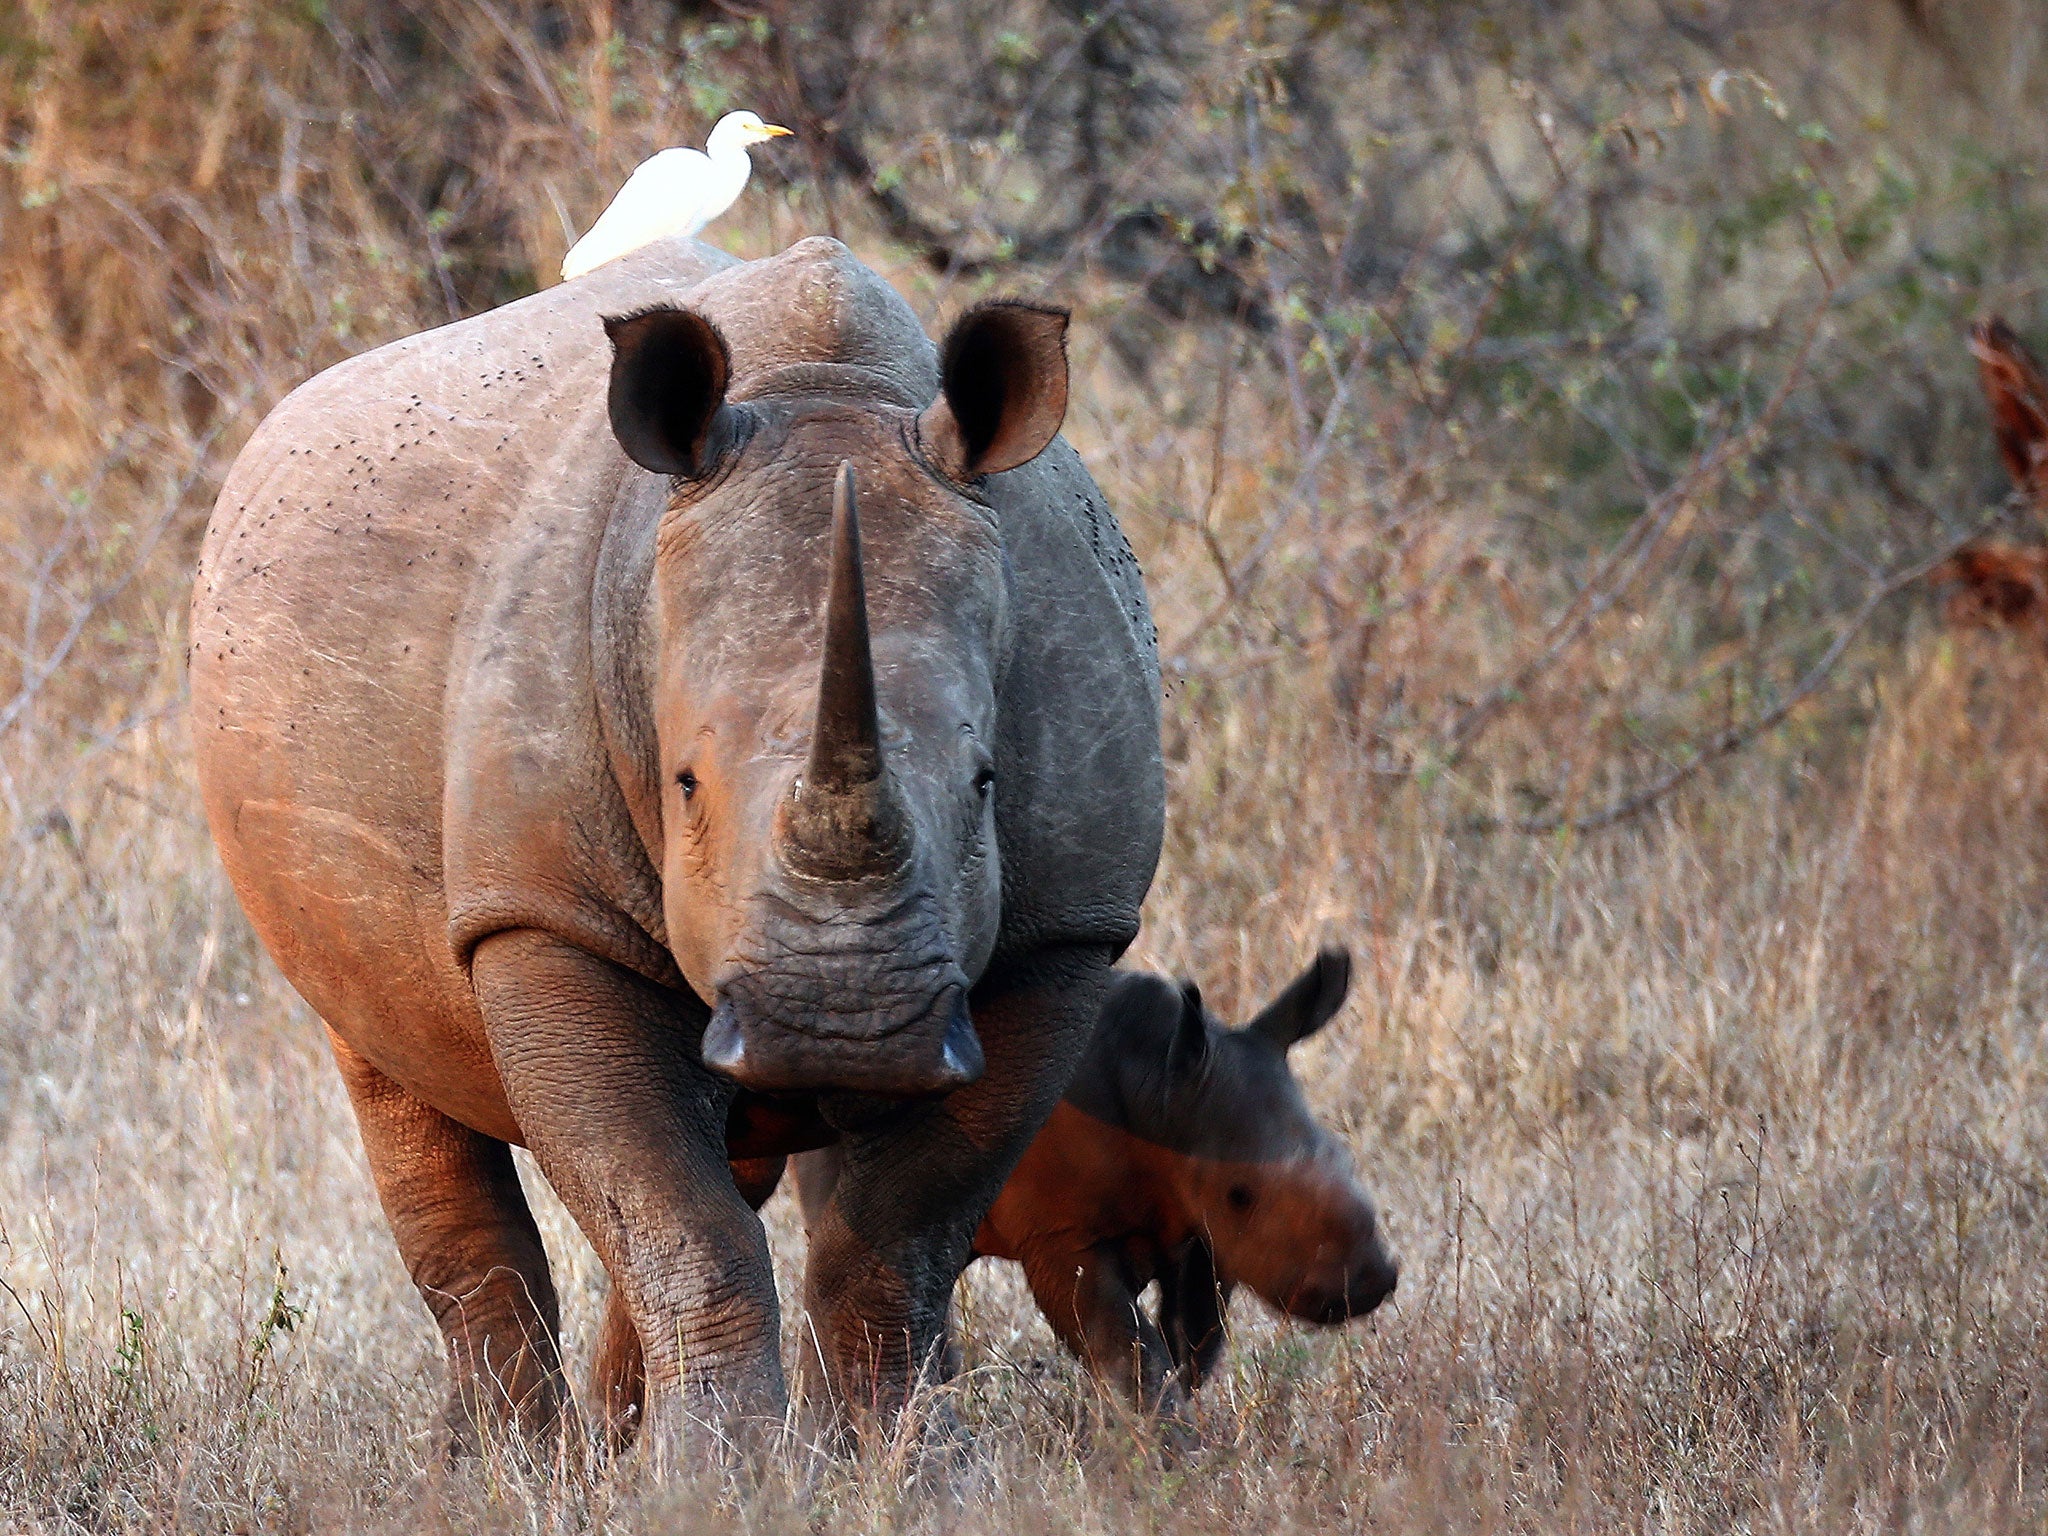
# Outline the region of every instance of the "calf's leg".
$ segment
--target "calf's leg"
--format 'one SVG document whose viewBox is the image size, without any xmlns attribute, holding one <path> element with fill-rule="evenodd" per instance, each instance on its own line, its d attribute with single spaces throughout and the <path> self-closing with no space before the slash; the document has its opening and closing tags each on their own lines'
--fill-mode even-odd
<svg viewBox="0 0 2048 1536">
<path fill-rule="evenodd" d="M 1213 1254 L 1204 1240 L 1196 1239 L 1180 1254 L 1164 1263 L 1157 1277 L 1160 1289 L 1158 1326 L 1181 1383 L 1191 1393 L 1213 1374 L 1227 1341 L 1227 1308 L 1234 1286 L 1217 1275 Z"/>
<path fill-rule="evenodd" d="M 443 1333 L 452 1382 L 444 1419 L 450 1451 L 475 1450 L 478 1433 L 503 1424 L 540 1437 L 558 1428 L 566 1403 L 560 1368 L 558 1304 L 544 1249 L 506 1144 L 463 1126 L 406 1092 L 330 1031 L 330 1042 L 351 1099 L 379 1196 L 407 1268 Z"/>
<path fill-rule="evenodd" d="M 1186 1413 L 1186 1402 L 1166 1340 L 1144 1311 L 1120 1251 L 1112 1244 L 1079 1252 L 1036 1250 L 1024 1254 L 1026 1277 L 1033 1296 L 1057 1337 L 1083 1362 L 1098 1382 L 1109 1384 L 1139 1410 L 1177 1420 Z"/>
</svg>

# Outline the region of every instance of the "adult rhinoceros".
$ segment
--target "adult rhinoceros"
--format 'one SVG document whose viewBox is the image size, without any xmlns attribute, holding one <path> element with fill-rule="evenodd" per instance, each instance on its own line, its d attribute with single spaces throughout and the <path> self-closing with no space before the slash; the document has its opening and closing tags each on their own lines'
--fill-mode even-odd
<svg viewBox="0 0 2048 1536">
<path fill-rule="evenodd" d="M 215 840 L 251 921 L 285 974 L 325 1021 L 403 1259 L 446 1336 L 454 1429 L 497 1416 L 544 1428 L 562 1412 L 555 1290 L 507 1146 L 529 1146 L 623 1293 L 662 1416 L 775 1417 L 785 1404 L 776 1298 L 762 1226 L 734 1186 L 727 1159 L 841 1141 L 846 1169 L 814 1234 L 805 1287 L 817 1366 L 836 1405 L 893 1408 L 942 1354 L 950 1290 L 984 1212 L 1067 1082 L 1154 870 L 1163 816 L 1153 636 L 1131 553 L 1079 458 L 1056 437 L 1068 394 L 1062 313 L 1000 302 L 969 311 L 936 352 L 901 299 L 834 240 L 811 239 L 750 265 L 674 239 L 495 312 L 387 345 L 317 376 L 271 413 L 233 467 L 210 524 L 194 598 L 190 679 L 199 770 Z"/>
</svg>

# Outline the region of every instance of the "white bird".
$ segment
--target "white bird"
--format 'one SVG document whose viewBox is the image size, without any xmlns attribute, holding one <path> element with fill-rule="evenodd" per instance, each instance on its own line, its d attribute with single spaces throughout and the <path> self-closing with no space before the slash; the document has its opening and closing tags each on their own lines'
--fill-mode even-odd
<svg viewBox="0 0 2048 1536">
<path fill-rule="evenodd" d="M 711 130 L 705 151 L 679 147 L 662 150 L 638 166 L 606 209 L 563 259 L 562 278 L 571 279 L 666 235 L 693 235 L 733 205 L 750 178 L 751 166 L 748 146 L 791 134 L 791 129 L 765 122 L 753 111 L 736 111 L 724 115 Z"/>
</svg>

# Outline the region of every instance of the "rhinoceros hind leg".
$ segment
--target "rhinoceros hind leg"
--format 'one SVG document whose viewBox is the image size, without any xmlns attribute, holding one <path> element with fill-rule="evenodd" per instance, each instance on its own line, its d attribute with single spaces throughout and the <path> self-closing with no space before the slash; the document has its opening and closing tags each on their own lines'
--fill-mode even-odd
<svg viewBox="0 0 2048 1536">
<path fill-rule="evenodd" d="M 412 1096 L 330 1032 L 330 1040 L 352 1102 L 380 1198 L 409 1273 L 442 1330 L 452 1376 L 445 1421 L 449 1454 L 473 1453 L 482 1435 L 510 1426 L 537 1442 L 561 1430 L 566 1403 L 559 1354 L 559 1309 L 543 1245 L 506 1144 L 465 1127 Z"/>
<path fill-rule="evenodd" d="M 608 1294 L 604 1318 L 592 1366 L 589 1399 L 603 1415 L 606 1447 L 613 1456 L 624 1452 L 636 1436 L 645 1405 L 645 1362 L 641 1342 L 622 1291 L 614 1285 Z"/>
</svg>

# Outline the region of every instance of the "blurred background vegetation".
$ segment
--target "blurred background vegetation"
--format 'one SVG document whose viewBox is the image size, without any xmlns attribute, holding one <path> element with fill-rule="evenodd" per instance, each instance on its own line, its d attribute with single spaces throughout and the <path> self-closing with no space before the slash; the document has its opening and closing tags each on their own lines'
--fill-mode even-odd
<svg viewBox="0 0 2048 1536">
<path fill-rule="evenodd" d="M 2042 341 L 2048 14 L 2036 0 L 960 0 L 0 0 L 0 1286 L 0 1498 L 24 1529 L 456 1528 L 418 1511 L 435 1344 L 379 1217 L 317 1025 L 256 949 L 212 856 L 187 767 L 182 650 L 191 561 L 226 465 L 278 397 L 335 360 L 536 290 L 636 163 L 741 105 L 794 127 L 711 237 L 747 257 L 837 233 L 937 326 L 989 291 L 1073 305 L 1073 437 L 1145 562 L 1167 672 L 1168 844 L 1135 959 L 1196 976 L 1226 1016 L 1271 993 L 1323 937 L 1355 948 L 1354 1006 L 1303 1058 L 1312 1099 L 1360 1152 L 1405 1260 L 1397 1304 L 1338 1336 L 1243 1324 L 1232 1373 L 1205 1398 L 1212 1457 L 1187 1482 L 1082 1431 L 1084 1401 L 1013 1283 L 972 1277 L 961 1295 L 968 1415 L 1005 1497 L 976 1516 L 989 1529 L 2040 1530 L 2048 1464 L 2042 1234 L 2048 1231 L 2048 730 L 2039 635 L 1953 629 L 1923 573 L 1976 529 L 2041 543 L 2005 485 L 1964 334 L 1988 310 Z M 888 1461 L 863 1484 L 797 1482 L 790 1529 L 982 1528 L 914 1501 Z M 544 1480 L 482 1493 L 505 1530 L 627 1528 Z M 579 1351 L 599 1315 L 596 1261 L 536 1186 Z M 770 1225 L 786 1277 L 800 1240 L 780 1203 Z"/>
<path fill-rule="evenodd" d="M 61 808 L 82 749 L 109 748 L 176 698 L 184 575 L 220 473 L 258 417 L 295 381 L 366 346 L 533 292 L 635 162 L 744 103 L 798 130 L 714 237 L 749 255 L 828 230 L 874 259 L 933 317 L 993 288 L 1076 303 L 1087 382 L 1076 423 L 1154 575 L 1169 675 L 1197 713 L 1216 689 L 1309 688 L 1333 750 L 1358 774 L 1449 784 L 1451 815 L 1535 825 L 1594 821 L 1779 709 L 1870 592 L 1993 509 L 2004 494 L 1961 337 L 1986 308 L 2038 330 L 2048 18 L 2023 0 L 1444 0 L 1440 3 L 1217 4 L 1209 0 L 968 0 L 944 7 L 845 0 L 122 0 L 19 0 L 0 8 L 0 411 L 0 812 L 18 831 Z M 1862 719 L 1854 685 L 1790 711 L 1796 744 Z M 1914 604 L 1886 606 L 1840 670 L 1868 674 Z"/>
</svg>

